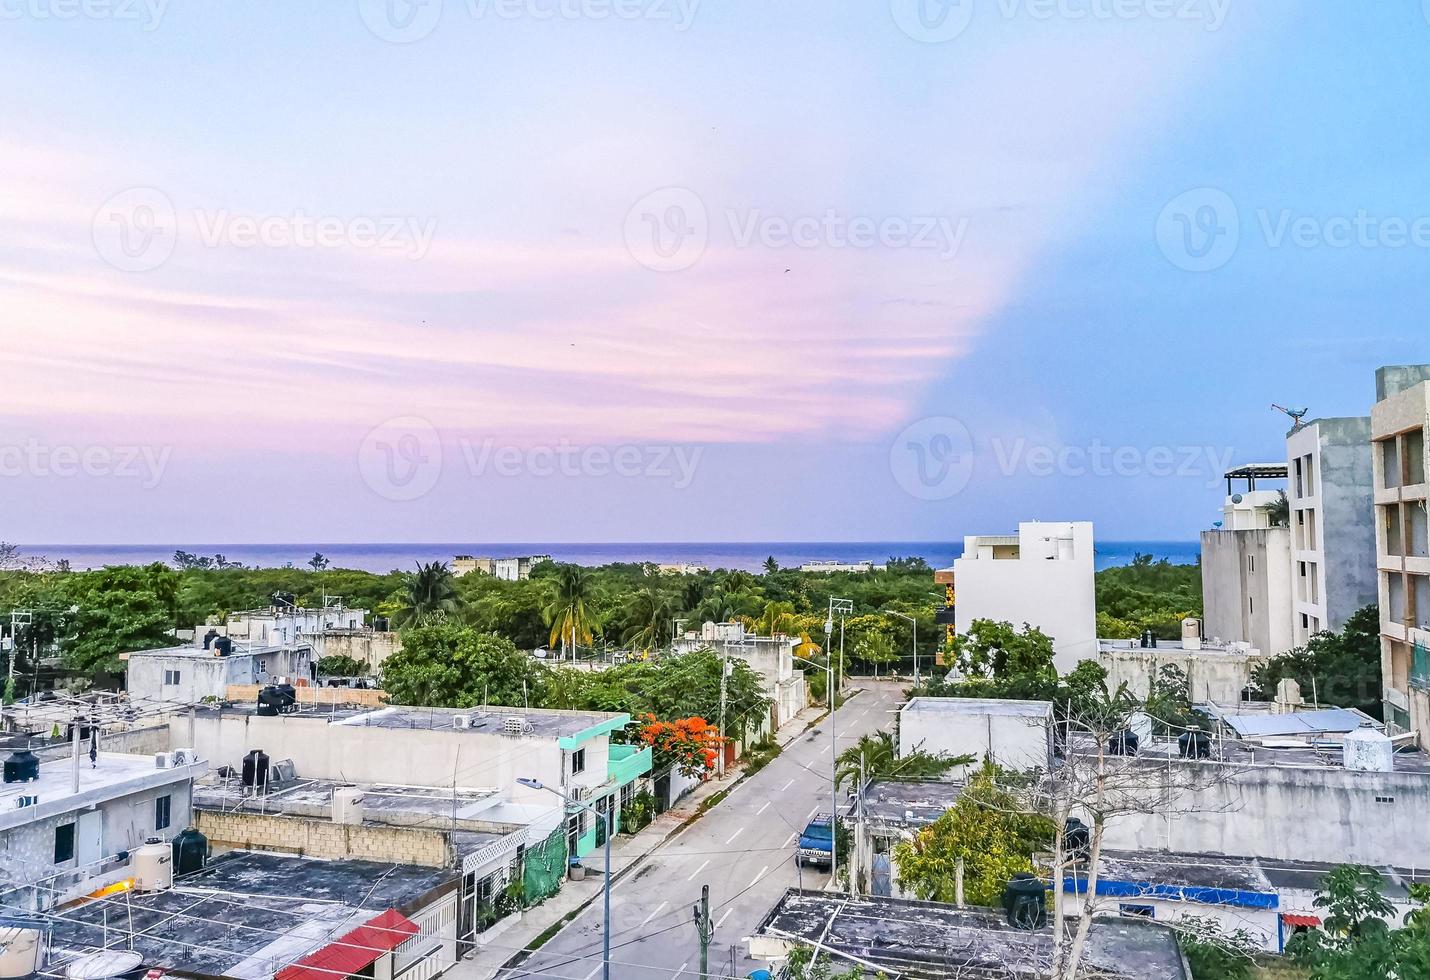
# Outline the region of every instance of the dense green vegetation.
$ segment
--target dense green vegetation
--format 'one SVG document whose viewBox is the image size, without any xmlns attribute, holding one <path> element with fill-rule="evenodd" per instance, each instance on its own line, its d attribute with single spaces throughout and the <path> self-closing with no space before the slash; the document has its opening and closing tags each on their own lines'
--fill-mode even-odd
<svg viewBox="0 0 1430 980">
<path fill-rule="evenodd" d="M 1181 620 L 1187 616 L 1199 617 L 1203 614 L 1200 565 L 1173 564 L 1165 559 L 1154 561 L 1150 555 L 1137 554 L 1128 565 L 1106 569 L 1096 574 L 1096 599 L 1098 635 L 1103 638 L 1137 638 L 1148 628 L 1161 639 L 1175 639 L 1181 636 Z"/>
<path fill-rule="evenodd" d="M 1309 701 L 1357 708 L 1380 719 L 1382 707 L 1381 643 L 1378 605 L 1367 605 L 1352 615 L 1339 633 L 1323 632 L 1312 637 L 1305 647 L 1294 648 L 1258 667 L 1251 675 L 1262 699 L 1274 698 L 1278 683 L 1286 677 L 1299 683 L 1302 697 Z"/>
</svg>

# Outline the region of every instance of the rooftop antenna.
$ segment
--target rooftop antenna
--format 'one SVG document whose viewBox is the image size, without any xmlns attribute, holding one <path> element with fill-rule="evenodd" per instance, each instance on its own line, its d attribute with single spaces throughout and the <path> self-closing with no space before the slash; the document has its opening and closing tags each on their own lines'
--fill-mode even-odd
<svg viewBox="0 0 1430 980">
<path fill-rule="evenodd" d="M 1275 410 L 1279 411 L 1288 416 L 1293 421 L 1293 427 L 1292 431 L 1297 431 L 1306 425 L 1304 418 L 1309 412 L 1309 408 L 1289 408 L 1273 402 L 1270 407 Z"/>
</svg>

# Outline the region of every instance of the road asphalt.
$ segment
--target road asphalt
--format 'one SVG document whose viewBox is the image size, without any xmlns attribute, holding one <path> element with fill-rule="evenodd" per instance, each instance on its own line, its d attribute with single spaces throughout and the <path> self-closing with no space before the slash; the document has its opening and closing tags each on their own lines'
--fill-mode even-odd
<svg viewBox="0 0 1430 980">
<path fill-rule="evenodd" d="M 825 888 L 829 875 L 811 868 L 797 869 L 794 859 L 797 836 L 813 813 L 831 809 L 831 735 L 827 717 L 789 745 L 765 769 L 738 783 L 725 799 L 649 855 L 637 869 L 619 877 L 612 889 L 611 978 L 620 980 L 699 980 L 701 951 L 692 909 L 700 902 L 702 886 L 708 885 L 715 933 L 709 949 L 709 977 L 744 977 L 763 964 L 745 957 L 745 941 L 787 888 L 801 884 L 808 888 Z M 519 965 L 501 972 L 501 980 L 596 980 L 601 974 L 603 906 L 599 897 L 538 951 Z M 835 731 L 840 751 L 863 735 L 882 729 L 890 730 L 907 682 L 859 681 L 860 693 L 846 701 L 836 714 Z"/>
</svg>

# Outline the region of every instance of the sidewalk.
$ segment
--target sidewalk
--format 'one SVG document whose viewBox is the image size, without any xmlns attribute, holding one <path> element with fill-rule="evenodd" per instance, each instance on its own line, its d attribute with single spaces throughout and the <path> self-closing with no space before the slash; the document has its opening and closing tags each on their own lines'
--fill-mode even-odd
<svg viewBox="0 0 1430 980">
<path fill-rule="evenodd" d="M 601 897 L 603 890 L 604 852 L 603 847 L 586 856 L 581 862 L 588 870 L 584 881 L 565 880 L 560 890 L 541 904 L 524 912 L 522 919 L 491 940 L 493 944 L 456 963 L 445 974 L 458 980 L 490 980 L 525 947 L 548 930 L 575 916 L 588 905 Z M 616 880 L 635 870 L 646 857 L 660 848 L 698 814 L 702 803 L 717 794 L 734 786 L 744 774 L 743 766 L 728 771 L 723 778 L 712 778 L 702 783 L 636 835 L 617 835 L 611 842 L 611 858 Z M 775 739 L 782 749 L 800 737 L 813 722 L 825 714 L 823 706 L 811 706 L 800 712 L 775 733 Z"/>
</svg>

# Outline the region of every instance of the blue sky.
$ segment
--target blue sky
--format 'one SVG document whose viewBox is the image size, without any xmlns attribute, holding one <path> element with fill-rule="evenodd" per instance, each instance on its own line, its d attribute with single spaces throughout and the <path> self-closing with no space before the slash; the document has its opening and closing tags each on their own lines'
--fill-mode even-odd
<svg viewBox="0 0 1430 980">
<path fill-rule="evenodd" d="M 924 0 L 847 4 L 624 0 L 356 0 L 325 5 L 100 3 L 76 17 L 69 0 L 9 0 L 0 9 L 0 81 L 11 96 L 0 132 L 0 328 L 8 354 L 0 395 L 0 538 L 37 542 L 360 540 L 934 540 L 1013 527 L 1020 519 L 1093 519 L 1102 538 L 1188 539 L 1216 518 L 1222 464 L 1284 457 L 1274 400 L 1328 415 L 1368 414 L 1378 364 L 1430 361 L 1423 316 L 1430 240 L 1429 133 L 1420 123 L 1430 70 L 1430 22 L 1419 0 L 1350 5 L 1203 0 Z"/>
</svg>

